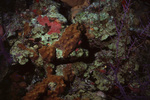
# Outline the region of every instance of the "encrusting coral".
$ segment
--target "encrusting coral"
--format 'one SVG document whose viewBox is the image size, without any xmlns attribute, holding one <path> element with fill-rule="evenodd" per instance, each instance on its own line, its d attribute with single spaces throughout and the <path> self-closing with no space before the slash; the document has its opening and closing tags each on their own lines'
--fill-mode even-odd
<svg viewBox="0 0 150 100">
<path fill-rule="evenodd" d="M 36 60 L 38 58 L 38 54 L 36 53 L 37 52 L 32 49 L 28 48 L 23 44 L 19 43 L 17 45 L 20 49 L 29 51 L 29 52 L 33 53 L 33 56 L 29 58 L 33 59 L 31 60 Z"/>
<path fill-rule="evenodd" d="M 60 56 L 64 58 L 67 58 L 70 54 L 72 52 L 76 49 L 81 41 L 82 36 L 85 32 L 84 25 L 78 23 L 74 24 L 73 24 L 66 28 L 66 30 L 61 34 L 63 35 L 59 38 L 60 39 L 53 44 L 49 45 L 38 46 L 37 48 L 31 47 L 28 45 L 24 43 L 19 42 L 16 46 L 18 48 L 19 46 L 20 50 L 24 50 L 27 53 L 25 59 L 26 60 L 23 64 L 30 58 L 33 62 L 34 61 L 41 57 L 42 59 L 45 63 L 49 63 L 53 61 L 55 58 L 59 58 L 57 56 L 58 53 L 62 52 Z M 19 55 L 19 58 L 21 63 L 23 61 L 21 60 L 23 56 L 21 54 L 21 58 Z M 25 40 L 26 42 L 28 41 L 26 40 Z M 57 50 L 59 49 L 60 51 Z"/>
<path fill-rule="evenodd" d="M 49 35 L 53 33 L 60 33 L 61 25 L 60 23 L 55 20 L 56 21 L 50 22 L 48 17 L 46 16 L 43 17 L 43 19 L 41 15 L 39 15 L 39 17 L 37 19 L 40 25 L 41 24 L 43 26 L 45 26 L 47 23 L 47 26 L 51 27 L 48 33 L 46 34 L 50 34 Z"/>
<path fill-rule="evenodd" d="M 140 7 L 140 1 L 136 1 L 128 0 L 124 3 L 125 0 L 56 0 L 36 0 L 37 3 L 34 3 L 31 8 L 27 9 L 12 18 L 10 17 L 6 18 L 3 22 L 7 19 L 11 19 L 10 22 L 6 23 L 6 34 L 4 37 L 8 40 L 10 47 L 6 48 L 10 52 L 13 62 L 12 67 L 14 67 L 7 71 L 11 74 L 11 82 L 7 81 L 7 76 L 5 84 L 9 87 L 0 90 L 0 91 L 7 90 L 5 91 L 0 93 L 2 97 L 4 93 L 8 97 L 7 91 L 12 93 L 9 98 L 15 100 L 38 100 L 100 100 L 115 99 L 124 100 L 135 99 L 141 97 L 145 100 L 143 96 L 149 97 L 150 94 L 149 89 L 150 85 L 148 85 L 149 81 L 147 81 L 149 74 L 147 69 L 149 64 L 148 57 L 150 46 L 148 46 L 149 42 L 149 29 L 150 24 L 146 24 L 147 14 L 148 9 Z M 2 36 L 5 34 L 1 28 L 0 35 Z M 137 14 L 144 12 L 143 16 Z M 3 72 L 0 76 L 5 77 L 1 75 L 6 71 L 0 71 Z M 64 6 L 62 2 L 67 3 Z M 14 71 L 19 74 L 13 74 Z M 140 12 L 137 8 L 142 9 Z M 72 20 L 68 19 L 72 16 Z M 0 38 L 0 42 L 4 42 Z M 11 87 L 11 91 L 7 89 Z M 7 98 L 2 98 L 2 100 L 7 99 Z M 0 49 L 1 52 L 5 50 Z M 6 56 L 4 54 L 0 57 Z M 143 87 L 149 87 L 146 89 Z M 0 62 L 4 65 L 1 60 Z M 69 12 L 71 16 L 68 15 Z M 7 40 L 6 45 L 7 47 Z M 0 88 L 2 87 L 3 83 Z"/>
<path fill-rule="evenodd" d="M 29 23 L 26 22 L 24 25 L 24 36 L 27 36 L 31 30 L 31 26 L 30 28 Z"/>
<path fill-rule="evenodd" d="M 63 100 L 57 96 L 63 93 L 66 86 L 64 83 L 63 78 L 64 77 L 60 76 L 52 75 L 52 69 L 49 67 L 47 67 L 47 78 L 43 79 L 43 81 L 39 83 L 36 84 L 33 90 L 30 91 L 26 93 L 26 95 L 21 99 L 26 100 L 36 100 L 40 98 L 44 98 L 41 100 Z M 40 95 L 44 95 L 47 97 L 42 96 Z"/>
<path fill-rule="evenodd" d="M 55 47 L 61 49 L 63 52 L 62 56 L 65 58 L 76 48 L 77 44 L 80 40 L 81 39 L 81 35 L 84 29 L 84 26 L 78 23 L 74 24 L 73 24 L 66 28 L 65 32 L 63 33 L 61 39 L 60 37 L 59 41 L 57 41 L 54 45 Z"/>
<path fill-rule="evenodd" d="M 56 50 L 54 46 L 43 46 L 43 47 L 39 49 L 39 53 L 40 53 L 44 61 L 50 62 L 55 58 L 56 54 Z"/>
<path fill-rule="evenodd" d="M 74 72 L 72 68 L 72 64 L 67 64 L 67 66 L 63 69 L 63 73 L 64 79 L 65 81 L 69 81 L 72 82 L 73 81 L 75 76 Z"/>
<path fill-rule="evenodd" d="M 90 2 L 90 0 L 83 0 L 84 2 L 83 1 L 82 5 L 77 5 L 71 8 L 71 19 L 73 19 L 76 15 L 77 14 L 82 11 L 84 11 L 82 10 L 89 6 Z M 82 0 L 78 0 L 81 1 L 82 1 Z"/>
</svg>

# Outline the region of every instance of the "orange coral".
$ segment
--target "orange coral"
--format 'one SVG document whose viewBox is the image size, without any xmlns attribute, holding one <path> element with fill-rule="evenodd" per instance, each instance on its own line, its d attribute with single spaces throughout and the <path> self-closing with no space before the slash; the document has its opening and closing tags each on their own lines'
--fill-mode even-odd
<svg viewBox="0 0 150 100">
<path fill-rule="evenodd" d="M 31 26 L 30 28 L 29 23 L 26 22 L 24 25 L 24 36 L 27 36 L 31 30 Z"/>
<path fill-rule="evenodd" d="M 28 51 L 33 53 L 33 57 L 29 57 L 33 60 L 36 60 L 39 56 L 38 55 L 34 50 L 27 48 Z"/>
<path fill-rule="evenodd" d="M 55 42 L 55 44 L 50 46 L 42 46 L 38 51 L 41 56 L 42 56 L 43 60 L 47 62 L 51 62 L 56 56 L 56 48 L 58 48 L 62 50 L 63 51 L 63 55 L 61 55 L 65 58 L 68 57 L 69 54 L 78 46 L 78 42 L 80 41 L 82 33 L 84 32 L 84 26 L 79 23 L 75 23 L 77 24 L 73 24 L 66 28 L 65 32 L 63 33 L 61 39 L 60 37 L 59 41 Z M 38 58 L 38 57 L 37 53 L 33 50 L 28 48 L 24 45 L 20 43 L 19 42 L 18 47 L 24 50 L 28 50 L 29 52 L 33 52 L 34 56 L 31 58 L 34 60 Z"/>
<path fill-rule="evenodd" d="M 46 69 L 47 75 L 48 78 L 50 74 L 51 76 L 53 72 L 53 70 L 49 65 Z"/>
<path fill-rule="evenodd" d="M 54 90 L 50 90 L 48 91 L 48 95 L 58 96 L 58 94 L 62 94 L 63 93 L 66 86 L 64 83 L 63 77 L 62 76 L 50 75 L 49 76 L 47 79 L 48 80 L 44 80 L 49 82 L 48 83 L 52 82 L 56 83 L 56 88 Z M 49 88 L 50 88 L 50 87 L 49 86 Z"/>
<path fill-rule="evenodd" d="M 77 44 L 79 41 L 81 37 L 81 34 L 84 28 L 83 25 L 82 25 L 78 23 L 74 24 L 73 24 L 66 28 L 64 34 L 63 32 L 61 39 L 60 37 L 59 41 L 57 41 L 54 45 L 55 47 L 60 49 L 63 50 L 63 57 L 65 58 L 76 48 Z"/>
<path fill-rule="evenodd" d="M 44 61 L 50 62 L 55 58 L 56 54 L 56 50 L 54 46 L 43 46 L 43 47 L 39 49 L 39 53 L 40 53 Z"/>
<path fill-rule="evenodd" d="M 32 90 L 27 93 L 26 94 L 23 98 L 23 100 L 37 100 L 41 95 L 42 94 L 46 94 L 44 98 L 41 100 L 63 100 L 61 99 L 57 96 L 63 93 L 66 86 L 64 83 L 63 78 L 62 76 L 58 76 L 49 74 L 48 76 L 47 74 L 47 78 L 43 79 L 43 81 L 39 83 L 36 84 L 33 90 Z M 49 71 L 50 70 L 46 71 L 49 72 Z"/>
<path fill-rule="evenodd" d="M 71 83 L 74 79 L 75 75 L 72 69 L 72 64 L 67 64 L 67 65 L 63 70 L 63 74 L 65 82 L 66 81 L 70 81 Z"/>
<path fill-rule="evenodd" d="M 20 49 L 25 50 L 28 48 L 24 47 L 26 46 L 21 43 L 18 43 L 17 45 Z"/>
<path fill-rule="evenodd" d="M 27 93 L 26 94 L 23 98 L 23 100 L 37 100 L 39 96 L 39 94 L 45 93 L 47 85 L 48 84 L 46 84 L 43 82 L 39 83 L 37 83 L 34 88 L 34 89 Z"/>
</svg>

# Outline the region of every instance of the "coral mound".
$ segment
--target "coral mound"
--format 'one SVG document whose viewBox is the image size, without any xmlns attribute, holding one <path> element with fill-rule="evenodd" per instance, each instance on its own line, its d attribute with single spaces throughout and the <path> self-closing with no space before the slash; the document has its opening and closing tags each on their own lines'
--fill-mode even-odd
<svg viewBox="0 0 150 100">
<path fill-rule="evenodd" d="M 24 36 L 27 36 L 31 30 L 31 26 L 30 28 L 29 23 L 26 22 L 24 25 Z"/>
<path fill-rule="evenodd" d="M 18 43 L 18 45 L 17 45 L 20 49 L 25 50 L 31 53 L 33 53 L 33 56 L 29 57 L 31 56 L 28 57 L 31 58 L 32 60 L 36 60 L 38 57 L 38 53 L 37 55 L 36 51 L 32 50 L 34 49 L 27 48 L 24 44 Z"/>
<path fill-rule="evenodd" d="M 58 41 L 54 44 L 56 48 L 58 48 L 62 50 L 63 52 L 63 57 L 66 58 L 76 47 L 78 42 L 80 41 L 81 35 L 84 29 L 83 25 L 82 25 L 78 23 L 74 24 L 73 24 L 66 28 L 65 32 L 63 33 L 61 38 L 58 40 L 60 41 Z"/>
<path fill-rule="evenodd" d="M 48 62 L 50 62 L 55 58 L 56 54 L 56 50 L 54 46 L 43 46 L 43 47 L 39 49 L 39 53 L 40 53 L 43 59 L 44 60 Z"/>
<path fill-rule="evenodd" d="M 43 79 L 43 81 L 39 83 L 36 84 L 33 90 L 30 91 L 26 93 L 26 94 L 23 98 L 23 100 L 36 100 L 40 98 L 44 98 L 44 100 L 62 100 L 57 96 L 63 93 L 66 86 L 64 83 L 63 78 L 62 76 L 51 75 L 51 71 L 50 74 L 48 70 L 50 70 L 48 66 L 47 70 L 48 74 L 47 72 L 47 78 Z M 40 95 L 43 95 L 46 94 L 46 97 Z"/>
</svg>

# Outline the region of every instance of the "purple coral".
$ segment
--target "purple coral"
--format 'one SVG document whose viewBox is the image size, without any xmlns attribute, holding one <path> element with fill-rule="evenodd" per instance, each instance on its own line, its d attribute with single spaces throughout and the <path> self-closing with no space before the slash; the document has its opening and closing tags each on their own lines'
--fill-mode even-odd
<svg viewBox="0 0 150 100">
<path fill-rule="evenodd" d="M 148 17 L 148 24 L 144 27 L 142 24 L 143 28 L 143 29 L 140 30 L 142 31 L 133 36 L 133 34 L 132 33 L 132 38 L 129 46 L 126 50 L 127 52 L 125 56 L 126 56 L 126 59 L 129 59 L 130 56 L 133 52 L 140 57 L 137 58 L 141 59 L 141 61 L 138 61 L 139 66 L 140 65 L 140 71 L 137 71 L 137 72 L 132 69 L 131 68 L 131 72 L 134 76 L 129 82 L 128 80 L 126 84 L 129 84 L 133 82 L 134 79 L 135 83 L 139 84 L 139 87 L 131 87 L 128 85 L 124 85 L 120 83 L 117 77 L 118 69 L 120 66 L 121 59 L 119 58 L 117 54 L 119 53 L 119 47 L 118 47 L 120 40 L 120 35 L 122 32 L 123 25 L 124 26 L 126 26 L 125 23 L 126 20 L 125 17 L 128 11 L 129 7 L 130 3 L 131 5 L 131 0 L 126 0 L 126 8 L 124 8 L 124 16 L 122 20 L 121 19 L 121 24 L 119 25 L 116 24 L 116 29 L 116 30 L 118 34 L 117 42 L 116 45 L 117 49 L 116 53 L 117 51 L 116 57 L 117 55 L 116 63 L 117 61 L 116 68 L 112 66 L 111 69 L 113 70 L 116 77 L 115 80 L 115 85 L 119 88 L 121 95 L 117 97 L 118 99 L 123 100 L 149 100 L 150 98 L 146 93 L 148 90 L 149 92 L 148 88 L 144 88 L 150 86 L 150 80 L 149 82 L 150 77 L 150 73 L 149 75 L 150 70 L 150 66 L 149 61 L 147 61 L 143 59 L 140 58 L 143 58 L 150 54 L 149 53 L 143 57 L 142 56 L 143 52 L 139 52 L 142 51 L 146 51 L 148 52 L 150 48 L 143 42 L 146 41 L 149 36 L 146 31 L 149 30 L 150 26 L 150 20 Z M 129 36 L 128 32 L 125 34 Z M 149 57 L 146 59 L 150 59 Z M 117 26 L 121 26 L 119 27 L 117 27 Z M 143 70 L 141 70 L 141 69 L 145 69 Z M 118 22 L 114 22 L 116 23 Z M 129 91 L 130 89 L 130 93 Z M 142 63 L 144 64 L 141 64 Z"/>
</svg>

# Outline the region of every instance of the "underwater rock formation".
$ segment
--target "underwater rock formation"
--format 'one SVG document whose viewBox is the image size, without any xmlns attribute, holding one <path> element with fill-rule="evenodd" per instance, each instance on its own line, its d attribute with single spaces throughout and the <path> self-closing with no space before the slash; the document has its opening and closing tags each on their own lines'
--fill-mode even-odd
<svg viewBox="0 0 150 100">
<path fill-rule="evenodd" d="M 11 89 L 23 88 L 22 94 L 19 94 L 18 98 L 23 97 L 24 100 L 101 100 L 105 100 L 109 99 L 120 100 L 139 100 L 136 98 L 140 97 L 144 98 L 149 97 L 150 84 L 149 77 L 149 63 L 150 37 L 149 30 L 150 24 L 149 17 L 147 17 L 149 9 L 146 9 L 145 5 L 142 11 L 142 4 L 138 4 L 139 1 L 126 0 L 126 3 L 122 0 L 73 0 L 35 0 L 32 6 L 20 13 L 9 17 L 7 14 L 4 21 L 6 26 L 6 35 L 5 37 L 8 42 L 10 47 L 10 51 L 13 61 L 10 71 L 11 81 L 13 85 L 9 86 L 20 86 Z M 16 82 L 17 77 L 13 78 L 15 75 L 24 79 Z M 62 11 L 66 10 L 65 7 L 68 7 L 67 12 L 70 14 L 66 15 Z M 7 89 L 3 89 L 5 94 L 7 93 Z M 17 90 L 14 96 L 15 98 L 18 92 Z M 72 19 L 68 19 L 71 14 Z M 0 96 L 2 96 L 3 92 L 0 92 Z M 29 63 L 32 66 L 27 67 Z M 7 78 L 6 83 L 10 80 Z M 20 74 L 13 74 L 15 72 Z M 29 75 L 30 72 L 33 75 Z M 7 19 L 12 19 L 8 21 Z"/>
<path fill-rule="evenodd" d="M 78 23 L 74 24 L 73 24 L 66 28 L 64 33 L 62 35 L 60 39 L 59 38 L 59 42 L 58 40 L 54 45 L 55 47 L 62 50 L 63 52 L 62 56 L 65 58 L 76 48 L 77 44 L 80 40 L 81 39 L 81 35 L 85 33 L 83 33 L 84 28 L 83 25 L 82 25 Z"/>
<path fill-rule="evenodd" d="M 49 46 L 51 47 L 45 46 L 43 46 L 43 47 L 39 49 L 39 52 L 42 57 L 43 60 L 49 62 L 51 62 L 56 56 L 56 50 L 54 46 Z"/>
<path fill-rule="evenodd" d="M 41 96 L 41 95 L 46 93 L 46 94 L 47 98 L 46 96 L 45 100 L 51 99 L 52 100 L 63 100 L 57 96 L 59 96 L 59 95 L 63 93 L 66 86 L 63 80 L 63 77 L 61 76 L 51 75 L 52 72 L 50 71 L 52 71 L 51 68 L 47 68 L 47 78 L 43 79 L 43 81 L 39 83 L 35 83 L 37 84 L 35 85 L 33 90 L 29 91 L 23 98 L 23 100 L 36 100 L 42 97 Z"/>
</svg>

